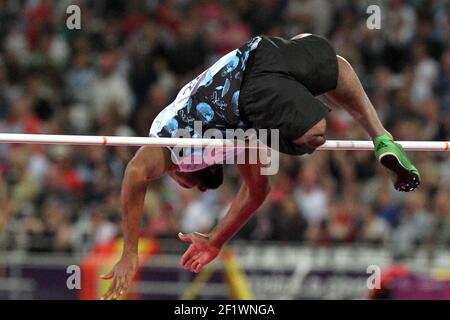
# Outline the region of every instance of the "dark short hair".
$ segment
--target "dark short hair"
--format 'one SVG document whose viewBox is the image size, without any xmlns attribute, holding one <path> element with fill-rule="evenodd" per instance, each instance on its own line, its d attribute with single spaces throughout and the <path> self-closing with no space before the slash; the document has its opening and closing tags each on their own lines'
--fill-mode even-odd
<svg viewBox="0 0 450 320">
<path fill-rule="evenodd" d="M 197 183 L 198 186 L 208 189 L 217 189 L 223 182 L 223 165 L 219 164 L 215 164 L 199 171 L 194 172 L 190 173 L 192 177 Z"/>
</svg>

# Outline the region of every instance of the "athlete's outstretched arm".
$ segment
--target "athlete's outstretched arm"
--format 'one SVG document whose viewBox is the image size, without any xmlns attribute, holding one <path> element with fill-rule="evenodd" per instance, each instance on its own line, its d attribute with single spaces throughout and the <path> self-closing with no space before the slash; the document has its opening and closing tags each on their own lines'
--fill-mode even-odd
<svg viewBox="0 0 450 320">
<path fill-rule="evenodd" d="M 244 181 L 235 199 L 234 199 L 228 212 L 224 218 L 208 235 L 197 233 L 193 233 L 185 235 L 180 233 L 179 235 L 180 239 L 191 244 L 181 259 L 180 262 L 185 269 L 195 272 L 200 272 L 204 266 L 210 262 L 219 254 L 221 249 L 226 242 L 241 229 L 266 198 L 270 188 L 269 186 L 268 177 L 260 174 L 261 170 L 261 165 L 254 165 L 246 164 L 244 165 L 238 165 L 239 171 Z"/>
<path fill-rule="evenodd" d="M 166 154 L 164 148 L 145 147 L 141 147 L 131 161 L 127 165 L 122 183 L 121 198 L 124 241 L 122 256 L 111 272 L 100 277 L 105 280 L 113 280 L 107 292 L 103 295 L 102 299 L 116 299 L 121 295 L 128 290 L 136 271 L 138 263 L 138 244 L 144 203 L 148 180 L 156 179 L 162 176 L 166 172 L 167 166 Z"/>
</svg>

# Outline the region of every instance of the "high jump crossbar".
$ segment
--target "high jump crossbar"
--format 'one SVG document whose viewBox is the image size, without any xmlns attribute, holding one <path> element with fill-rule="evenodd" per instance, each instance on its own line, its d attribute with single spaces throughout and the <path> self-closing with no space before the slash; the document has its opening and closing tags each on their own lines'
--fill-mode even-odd
<svg viewBox="0 0 450 320">
<path fill-rule="evenodd" d="M 255 145 L 249 144 L 250 145 L 235 144 L 234 140 L 218 139 L 171 138 L 140 137 L 112 136 L 65 135 L 26 134 L 0 133 L 0 143 L 21 144 L 46 144 L 69 145 L 125 146 L 144 146 L 167 147 L 203 147 L 207 146 L 214 147 L 228 147 L 239 148 L 260 149 L 264 147 L 259 144 Z M 356 140 L 330 140 L 316 150 L 374 150 L 373 141 Z M 396 141 L 407 151 L 435 151 L 450 152 L 450 141 Z"/>
</svg>

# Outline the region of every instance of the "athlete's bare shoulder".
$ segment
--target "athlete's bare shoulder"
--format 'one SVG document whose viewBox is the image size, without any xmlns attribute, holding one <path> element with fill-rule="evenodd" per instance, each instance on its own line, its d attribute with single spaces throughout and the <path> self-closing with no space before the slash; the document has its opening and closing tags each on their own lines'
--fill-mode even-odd
<svg viewBox="0 0 450 320">
<path fill-rule="evenodd" d="M 150 180 L 159 178 L 167 172 L 173 169 L 173 164 L 170 157 L 170 153 L 168 149 L 164 147 L 142 146 L 144 147 L 140 147 L 134 156 L 130 161 L 129 165 L 138 168 L 146 173 L 146 177 Z"/>
</svg>

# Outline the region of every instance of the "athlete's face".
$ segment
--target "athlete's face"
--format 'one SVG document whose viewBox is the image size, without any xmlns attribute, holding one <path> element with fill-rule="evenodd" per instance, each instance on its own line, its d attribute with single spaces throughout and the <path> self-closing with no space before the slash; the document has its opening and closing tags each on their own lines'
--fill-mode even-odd
<svg viewBox="0 0 450 320">
<path fill-rule="evenodd" d="M 323 119 L 320 121 L 303 135 L 295 140 L 294 141 L 295 144 L 302 145 L 312 149 L 315 149 L 322 145 L 326 142 L 325 134 L 326 130 L 326 121 L 327 120 Z"/>
</svg>

